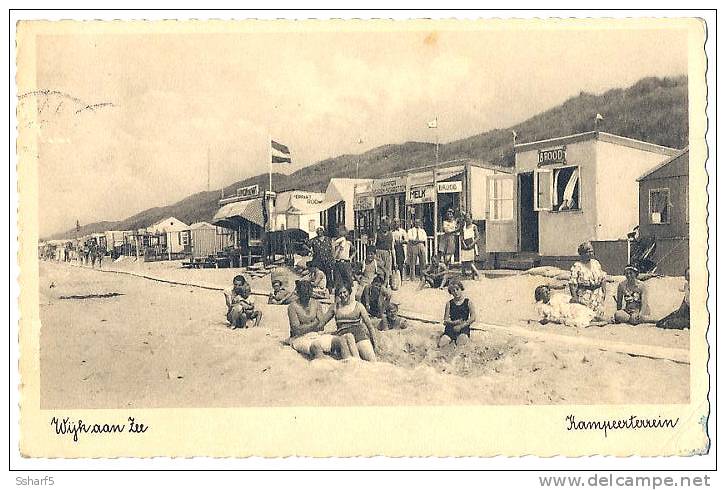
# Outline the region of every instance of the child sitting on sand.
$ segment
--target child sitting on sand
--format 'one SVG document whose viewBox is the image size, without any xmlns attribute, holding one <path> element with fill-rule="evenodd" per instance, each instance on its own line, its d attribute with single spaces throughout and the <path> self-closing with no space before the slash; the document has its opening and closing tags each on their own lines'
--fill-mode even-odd
<svg viewBox="0 0 726 490">
<path fill-rule="evenodd" d="M 391 293 L 383 286 L 384 280 L 384 276 L 378 274 L 373 280 L 372 284 L 366 285 L 363 290 L 361 298 L 361 302 L 370 316 L 380 318 L 383 316 L 386 309 L 390 303 Z"/>
<path fill-rule="evenodd" d="M 408 328 L 406 319 L 399 317 L 398 312 L 399 308 L 397 304 L 393 303 L 389 303 L 385 310 L 384 315 L 379 323 L 378 330 L 385 331 L 383 330 L 404 329 Z"/>
<path fill-rule="evenodd" d="M 632 265 L 625 266 L 624 272 L 626 279 L 619 284 L 617 289 L 616 304 L 617 310 L 614 315 L 614 319 L 615 323 L 628 323 L 635 325 L 641 323 L 641 312 L 644 289 L 642 282 L 638 280 L 638 268 Z"/>
<path fill-rule="evenodd" d="M 372 284 L 374 279 L 378 275 L 383 275 L 384 273 L 383 269 L 376 258 L 376 255 L 374 247 L 367 247 L 365 260 L 362 264 L 360 273 L 356 278 L 358 283 L 355 294 L 355 298 L 358 302 L 361 300 L 363 291 L 365 287 Z"/>
<path fill-rule="evenodd" d="M 448 268 L 445 263 L 441 260 L 440 256 L 437 254 L 431 257 L 431 262 L 427 268 L 423 271 L 422 276 L 421 289 L 426 285 L 432 288 L 444 289 L 447 285 L 449 281 L 449 275 Z"/>
<path fill-rule="evenodd" d="M 274 279 L 272 282 L 272 290 L 268 298 L 268 304 L 279 305 L 287 305 L 291 303 L 293 298 L 294 293 L 287 291 L 284 286 L 282 280 L 278 279 Z"/>
<path fill-rule="evenodd" d="M 444 316 L 444 332 L 438 342 L 438 346 L 442 347 L 451 343 L 455 342 L 457 346 L 462 346 L 469 342 L 471 326 L 476 320 L 476 315 L 475 306 L 471 300 L 464 295 L 464 285 L 457 279 L 453 279 L 449 284 L 447 289 L 452 298 L 446 305 Z"/>
<path fill-rule="evenodd" d="M 560 293 L 552 295 L 550 291 L 553 287 L 545 285 L 541 285 L 536 288 L 534 293 L 537 310 L 541 317 L 540 324 L 555 323 L 578 327 L 586 327 L 591 323 L 595 316 L 595 312 L 586 306 L 576 303 L 571 303 L 570 296 Z"/>
<path fill-rule="evenodd" d="M 254 300 L 251 296 L 251 289 L 243 275 L 238 275 L 234 277 L 232 286 L 224 290 L 224 294 L 227 307 L 227 318 L 232 329 L 245 328 L 248 320 L 254 320 L 254 326 L 258 326 L 262 318 L 262 312 L 255 309 Z"/>
<path fill-rule="evenodd" d="M 308 274 L 302 279 L 309 281 L 311 284 L 313 289 L 312 294 L 312 298 L 317 299 L 324 299 L 328 298 L 329 294 L 327 287 L 327 279 L 325 274 L 314 260 L 308 263 Z"/>
</svg>

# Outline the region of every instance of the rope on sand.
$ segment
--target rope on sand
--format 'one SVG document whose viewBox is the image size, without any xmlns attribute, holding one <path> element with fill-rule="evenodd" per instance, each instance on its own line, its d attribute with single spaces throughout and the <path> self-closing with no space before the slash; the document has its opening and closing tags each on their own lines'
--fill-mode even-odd
<svg viewBox="0 0 726 490">
<path fill-rule="evenodd" d="M 672 348 L 640 344 L 635 344 L 585 337 L 579 337 L 529 329 L 513 325 L 502 325 L 490 323 L 476 322 L 470 329 L 485 332 L 489 330 L 500 330 L 510 334 L 524 337 L 543 342 L 552 341 L 577 346 L 619 353 L 637 357 L 668 360 L 683 364 L 690 364 L 690 354 L 688 349 Z M 193 287 L 217 291 L 224 291 L 223 287 L 208 284 L 177 281 L 163 278 L 149 274 L 109 269 L 97 269 L 68 264 L 72 266 L 100 272 L 110 272 L 128 275 L 169 284 Z M 419 313 L 414 313 L 403 309 L 398 311 L 401 317 L 429 324 L 439 324 L 441 320 Z M 252 294 L 266 297 L 269 293 L 253 290 Z"/>
<path fill-rule="evenodd" d="M 690 352 L 686 349 L 665 347 L 641 344 L 632 344 L 588 337 L 580 337 L 524 328 L 514 325 L 502 325 L 490 323 L 476 322 L 470 329 L 483 332 L 491 330 L 497 330 L 542 342 L 548 342 L 552 341 L 576 346 L 618 353 L 638 357 L 667 360 L 682 364 L 690 364 Z M 441 320 L 428 316 L 424 316 L 419 313 L 413 313 L 409 311 L 399 310 L 399 316 L 429 324 L 440 324 Z"/>
</svg>

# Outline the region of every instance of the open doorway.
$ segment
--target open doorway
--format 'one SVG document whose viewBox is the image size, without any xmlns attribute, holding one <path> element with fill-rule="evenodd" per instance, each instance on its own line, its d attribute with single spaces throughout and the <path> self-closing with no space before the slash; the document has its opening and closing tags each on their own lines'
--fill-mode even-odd
<svg viewBox="0 0 726 490">
<path fill-rule="evenodd" d="M 521 173 L 518 175 L 519 199 L 519 212 L 520 250 L 524 252 L 538 252 L 539 246 L 539 213 L 534 210 L 534 174 L 531 172 L 527 173 Z"/>
</svg>

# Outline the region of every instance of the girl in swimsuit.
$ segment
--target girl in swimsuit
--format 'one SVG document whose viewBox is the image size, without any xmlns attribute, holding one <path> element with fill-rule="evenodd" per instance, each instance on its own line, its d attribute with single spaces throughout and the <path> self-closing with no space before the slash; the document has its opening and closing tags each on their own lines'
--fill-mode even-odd
<svg viewBox="0 0 726 490">
<path fill-rule="evenodd" d="M 320 326 L 325 326 L 331 319 L 335 318 L 337 329 L 334 335 L 340 339 L 339 346 L 340 354 L 343 359 L 353 357 L 373 362 L 377 360 L 375 349 L 377 342 L 376 331 L 364 306 L 352 297 L 350 285 L 343 283 L 336 286 L 336 303 L 327 310 L 320 322 Z"/>
<path fill-rule="evenodd" d="M 444 334 L 439 338 L 438 346 L 442 347 L 454 341 L 457 346 L 463 346 L 469 341 L 470 335 L 470 327 L 476 320 L 476 313 L 472 301 L 464 296 L 464 286 L 460 281 L 454 280 L 449 283 L 448 292 L 452 295 L 452 299 L 446 303 L 444 318 Z"/>
</svg>

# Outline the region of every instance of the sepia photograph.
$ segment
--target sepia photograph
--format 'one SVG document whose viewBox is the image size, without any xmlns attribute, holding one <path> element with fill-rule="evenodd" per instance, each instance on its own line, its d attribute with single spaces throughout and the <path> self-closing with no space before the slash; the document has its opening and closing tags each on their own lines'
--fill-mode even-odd
<svg viewBox="0 0 726 490">
<path fill-rule="evenodd" d="M 710 444 L 701 420 L 708 415 L 706 249 L 704 25 L 699 19 L 672 19 L 428 21 L 28 21 L 17 24 L 17 97 L 21 262 L 21 370 L 24 420 L 25 455 L 71 455 L 103 454 L 114 431 L 172 442 L 159 427 L 165 418 L 144 418 L 145 410 L 234 409 L 247 424 L 319 407 L 352 422 L 361 409 L 360 433 L 391 410 L 410 421 L 427 413 L 457 434 L 481 418 L 506 430 L 519 431 L 517 419 L 483 414 L 523 413 L 526 428 L 543 423 L 563 435 L 550 450 L 513 438 L 506 447 L 461 446 L 465 454 L 641 454 L 639 446 L 619 446 L 613 431 L 632 429 L 630 437 L 668 441 L 643 450 L 642 454 L 697 454 Z M 385 445 L 335 449 L 339 435 L 331 426 L 328 446 L 293 443 L 274 454 L 410 454 Z M 221 448 L 179 448 L 181 455 L 270 455 L 257 444 Z M 122 450 L 117 455 L 178 455 L 146 448 Z M 446 444 L 421 448 L 426 454 L 454 455 Z M 567 442 L 578 431 L 608 443 Z M 32 442 L 34 437 L 53 439 L 50 446 Z"/>
</svg>

